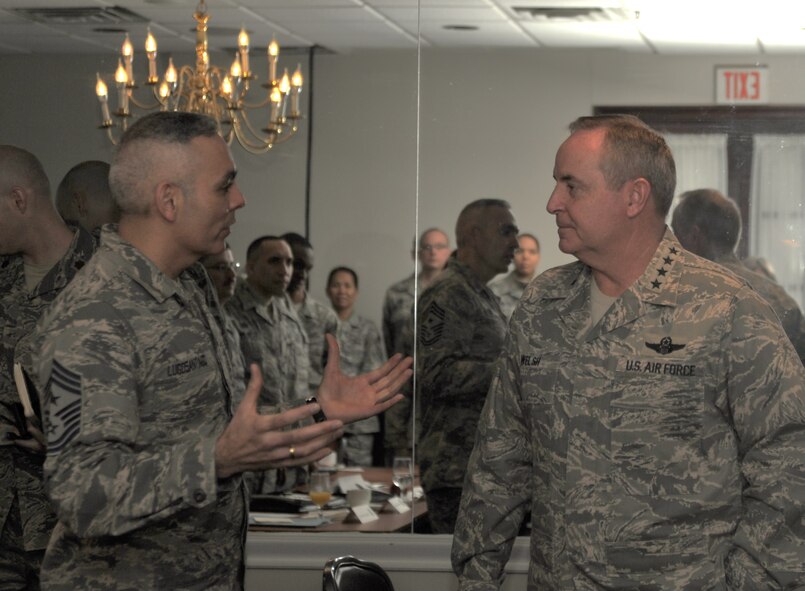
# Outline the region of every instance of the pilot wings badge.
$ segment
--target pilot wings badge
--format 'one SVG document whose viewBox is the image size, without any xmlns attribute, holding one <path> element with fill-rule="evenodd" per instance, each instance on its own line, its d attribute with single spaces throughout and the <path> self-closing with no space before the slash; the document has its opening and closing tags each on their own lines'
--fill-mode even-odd
<svg viewBox="0 0 805 591">
<path fill-rule="evenodd" d="M 667 336 L 661 339 L 658 343 L 653 343 L 645 342 L 645 346 L 657 352 L 662 355 L 666 355 L 678 350 L 682 349 L 687 345 L 681 344 L 674 344 L 671 337 Z"/>
</svg>

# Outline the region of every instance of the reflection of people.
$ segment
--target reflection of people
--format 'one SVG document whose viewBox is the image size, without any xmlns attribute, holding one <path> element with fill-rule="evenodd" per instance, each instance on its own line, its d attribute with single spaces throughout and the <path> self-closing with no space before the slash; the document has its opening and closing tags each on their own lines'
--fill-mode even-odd
<svg viewBox="0 0 805 591">
<path fill-rule="evenodd" d="M 245 376 L 245 362 L 243 358 L 239 333 L 225 305 L 234 294 L 237 276 L 236 272 L 237 268 L 231 248 L 227 243 L 225 249 L 219 253 L 204 256 L 200 260 L 206 271 L 217 295 L 221 311 L 221 317 L 225 338 L 227 342 L 227 353 L 232 357 L 233 381 L 237 388 L 235 399 L 238 403 L 247 382 Z"/>
<path fill-rule="evenodd" d="M 770 307 L 746 284 L 718 266 L 686 252 L 663 223 L 674 193 L 675 171 L 672 155 L 662 137 L 631 116 L 579 118 L 555 157 L 556 185 L 547 206 L 557 223 L 560 249 L 580 261 L 543 272 L 527 289 L 513 317 L 472 451 L 453 548 L 453 564 L 463 589 L 498 589 L 512 544 L 526 510 L 532 509 L 531 556 L 528 589 L 777 589 L 803 586 L 805 484 L 802 449 L 805 444 L 805 372 Z"/>
<path fill-rule="evenodd" d="M 325 334 L 335 335 L 338 329 L 338 320 L 331 309 L 309 295 L 309 279 L 314 263 L 314 253 L 311 243 L 305 238 L 297 233 L 289 232 L 280 237 L 290 245 L 293 256 L 293 270 L 287 292 L 308 337 L 309 371 L 309 384 L 311 389 L 315 389 L 321 378 L 327 354 Z"/>
<path fill-rule="evenodd" d="M 430 228 L 421 233 L 418 243 L 415 238 L 411 253 L 412 257 L 418 257 L 420 271 L 388 287 L 384 299 L 382 317 L 382 330 L 387 353 L 401 353 L 407 355 L 413 353 L 413 313 L 415 293 L 420 294 L 433 283 L 442 271 L 450 254 L 449 238 L 445 232 L 437 228 Z M 412 400 L 408 397 L 384 414 L 385 427 L 384 434 L 384 442 L 386 450 L 386 461 L 390 462 L 394 456 L 411 457 L 412 453 L 411 445 L 414 435 L 412 427 Z"/>
<path fill-rule="evenodd" d="M 452 533 L 458 509 L 462 486 L 478 420 L 493 374 L 494 361 L 500 353 L 506 329 L 506 319 L 501 313 L 497 298 L 485 284 L 494 276 L 507 269 L 517 247 L 517 228 L 508 203 L 497 199 L 481 199 L 468 204 L 460 213 L 456 226 L 457 250 L 438 279 L 420 296 L 418 311 L 418 404 L 421 411 L 421 429 L 418 435 L 417 455 L 433 533 Z"/>
<path fill-rule="evenodd" d="M 358 375 L 372 370 L 382 365 L 385 359 L 380 333 L 374 322 L 353 312 L 358 293 L 358 276 L 353 269 L 346 267 L 336 267 L 330 271 L 327 281 L 327 294 L 339 319 L 339 324 L 337 336 L 341 354 L 341 370 L 347 375 Z M 346 465 L 369 466 L 373 464 L 373 452 L 375 437 L 380 430 L 378 417 L 372 417 L 346 426 L 341 448 L 341 460 Z"/>
<path fill-rule="evenodd" d="M 766 276 L 749 270 L 734 254 L 741 232 L 741 218 L 739 209 L 733 201 L 717 191 L 710 189 L 699 189 L 681 194 L 673 213 L 672 227 L 682 246 L 693 253 L 720 264 L 748 282 L 772 307 L 780 320 L 784 330 L 795 347 L 800 358 L 805 364 L 805 320 L 797 303 L 780 285 Z"/>
<path fill-rule="evenodd" d="M 14 146 L 0 146 L 0 256 L 0 368 L 0 505 L 0 589 L 38 588 L 40 562 L 55 522 L 55 516 L 45 495 L 42 470 L 44 458 L 41 432 L 19 412 L 20 404 L 13 371 L 14 363 L 19 362 L 29 376 L 33 376 L 36 353 L 32 335 L 37 321 L 47 307 L 90 257 L 94 249 L 93 238 L 83 229 L 68 227 L 59 216 L 51 201 L 49 181 L 39 160 L 30 152 Z M 19 437 L 26 430 L 36 437 Z"/>
<path fill-rule="evenodd" d="M 536 275 L 536 271 L 540 260 L 540 246 L 536 236 L 526 233 L 518 235 L 518 246 L 514 256 L 514 269 L 506 275 L 493 279 L 488 286 L 500 300 L 500 307 L 505 317 L 509 319 L 525 288 Z"/>
<path fill-rule="evenodd" d="M 373 375 L 350 379 L 339 372 L 336 345 L 316 402 L 267 416 L 256 413 L 261 381 L 256 365 L 242 403 L 234 410 L 232 373 L 220 325 L 220 308 L 202 267 L 194 263 L 203 255 L 221 251 L 236 212 L 245 202 L 235 182 L 235 167 L 213 119 L 189 113 L 161 112 L 137 120 L 123 135 L 112 164 L 110 176 L 113 193 L 123 212 L 118 232 L 105 226 L 98 252 L 54 302 L 39 325 L 43 343 L 39 374 L 45 390 L 45 424 L 49 446 L 45 465 L 47 488 L 59 518 L 42 565 L 43 588 L 71 590 L 89 588 L 118 589 L 230 589 L 243 587 L 246 493 L 239 473 L 245 470 L 310 463 L 328 452 L 327 446 L 342 434 L 342 422 L 364 418 L 384 409 L 397 398 L 390 395 L 406 375 L 405 363 L 390 362 Z M 312 417 L 320 408 L 330 419 L 287 431 L 282 428 Z"/>
<path fill-rule="evenodd" d="M 109 164 L 105 162 L 92 160 L 79 163 L 70 169 L 63 178 L 57 189 L 55 201 L 58 212 L 64 219 L 78 223 L 87 230 L 91 231 L 107 223 L 115 223 L 119 220 L 120 212 L 112 197 L 108 179 L 109 169 Z"/>
</svg>

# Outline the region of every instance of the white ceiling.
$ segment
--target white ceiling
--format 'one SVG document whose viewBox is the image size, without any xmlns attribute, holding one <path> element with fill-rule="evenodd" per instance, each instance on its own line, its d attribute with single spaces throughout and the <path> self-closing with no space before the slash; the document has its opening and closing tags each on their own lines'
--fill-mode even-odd
<svg viewBox="0 0 805 591">
<path fill-rule="evenodd" d="M 608 48 L 663 54 L 696 53 L 763 54 L 786 53 L 805 53 L 805 2 L 795 0 L 567 0 L 208 0 L 211 49 L 234 49 L 236 33 L 243 25 L 250 32 L 253 53 L 265 47 L 273 35 L 283 47 L 321 46 L 338 53 L 367 49 L 416 48 L 419 35 L 426 47 Z M 193 51 L 195 23 L 192 16 L 198 0 L 0 0 L 0 54 L 92 53 L 103 54 L 118 51 L 124 34 L 120 32 L 98 32 L 99 27 L 128 30 L 136 50 L 141 50 L 148 25 L 158 40 L 160 52 Z M 39 23 L 20 15 L 15 9 L 92 7 L 109 8 L 120 5 L 146 19 L 144 23 Z M 513 7 L 562 8 L 596 7 L 604 10 L 593 17 L 537 18 L 515 11 Z M 474 28 L 468 31 L 444 28 L 457 25 Z"/>
</svg>

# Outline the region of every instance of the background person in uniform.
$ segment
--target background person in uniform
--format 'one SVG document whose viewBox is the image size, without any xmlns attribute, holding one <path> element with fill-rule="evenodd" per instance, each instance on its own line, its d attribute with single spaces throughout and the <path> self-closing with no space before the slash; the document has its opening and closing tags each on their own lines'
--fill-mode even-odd
<svg viewBox="0 0 805 591">
<path fill-rule="evenodd" d="M 239 474 L 245 470 L 304 464 L 320 459 L 342 432 L 342 422 L 365 418 L 395 402 L 395 390 L 410 372 L 397 358 L 372 375 L 349 379 L 338 371 L 337 343 L 324 380 L 317 393 L 320 401 L 270 415 L 257 414 L 261 375 L 256 365 L 241 405 L 233 408 L 233 377 L 219 323 L 220 307 L 198 258 L 220 251 L 244 199 L 235 182 L 236 169 L 212 118 L 187 113 L 161 112 L 138 119 L 123 136 L 113 160 L 109 181 L 122 213 L 119 231 L 105 226 L 97 254 L 51 306 L 39 326 L 42 348 L 38 377 L 46 384 L 45 415 L 48 448 L 45 466 L 48 492 L 60 517 L 44 558 L 41 575 L 47 589 L 235 589 L 243 586 L 245 536 L 247 524 L 246 492 Z M 291 430 L 282 429 L 312 417 L 320 408 L 330 419 Z"/>
<path fill-rule="evenodd" d="M 26 420 L 23 416 L 13 371 L 14 363 L 18 362 L 29 376 L 33 377 L 37 353 L 32 337 L 37 321 L 56 296 L 91 256 L 95 246 L 93 239 L 85 230 L 65 224 L 51 201 L 50 184 L 41 163 L 33 154 L 17 146 L 1 145 L 0 150 L 0 256 L 0 347 L 0 484 L 0 589 L 39 589 L 39 565 L 56 519 L 46 496 L 43 483 L 44 441 L 38 420 Z M 26 430 L 34 436 L 19 437 Z M 36 397 L 37 393 L 29 390 L 29 396 Z"/>
<path fill-rule="evenodd" d="M 311 297 L 308 292 L 310 273 L 314 264 L 314 254 L 312 246 L 308 240 L 297 233 L 289 232 L 280 237 L 290 245 L 293 256 L 293 270 L 290 282 L 287 288 L 288 295 L 305 329 L 308 339 L 308 347 L 310 363 L 309 378 L 309 386 L 314 389 L 321 380 L 324 365 L 327 355 L 325 334 L 336 335 L 338 328 L 338 321 L 336 316 L 330 308 Z"/>
<path fill-rule="evenodd" d="M 468 204 L 459 214 L 456 226 L 457 250 L 438 279 L 420 297 L 418 311 L 418 402 L 421 413 L 421 428 L 418 438 L 417 455 L 433 533 L 452 533 L 457 515 L 462 486 L 479 416 L 493 376 L 494 363 L 501 351 L 506 330 L 506 320 L 500 309 L 497 298 L 486 285 L 490 279 L 508 268 L 517 247 L 517 228 L 508 203 L 498 199 L 481 199 Z"/>
<path fill-rule="evenodd" d="M 327 281 L 327 294 L 339 320 L 337 337 L 341 354 L 341 371 L 347 375 L 358 375 L 380 367 L 386 359 L 379 330 L 373 321 L 354 313 L 354 306 L 358 296 L 358 276 L 353 269 L 341 266 L 330 270 Z M 373 454 L 375 439 L 380 430 L 378 417 L 374 416 L 351 424 L 345 427 L 340 451 L 341 461 L 346 465 L 369 466 L 373 464 Z"/>
<path fill-rule="evenodd" d="M 221 310 L 224 334 L 228 344 L 227 351 L 231 357 L 234 382 L 238 387 L 238 394 L 234 397 L 237 404 L 240 400 L 247 383 L 245 372 L 246 365 L 242 353 L 239 333 L 225 306 L 234 294 L 237 277 L 237 268 L 232 250 L 227 242 L 224 250 L 220 253 L 204 256 L 200 260 L 215 290 Z"/>
<path fill-rule="evenodd" d="M 672 228 L 684 248 L 698 255 L 720 264 L 748 282 L 772 307 L 780 320 L 784 330 L 796 349 L 801 360 L 805 363 L 805 319 L 796 301 L 777 283 L 766 276 L 750 270 L 737 258 L 735 251 L 741 232 L 741 217 L 739 209 L 733 201 L 714 189 L 699 189 L 682 193 L 672 215 Z"/>
<path fill-rule="evenodd" d="M 493 279 L 488 286 L 500 300 L 500 306 L 505 318 L 509 319 L 525 288 L 536 275 L 536 271 L 540 260 L 540 246 L 536 236 L 526 233 L 518 235 L 518 246 L 514 256 L 514 269 L 504 276 Z"/>
<path fill-rule="evenodd" d="M 263 383 L 260 399 L 261 407 L 268 409 L 306 399 L 310 395 L 308 341 L 307 335 L 286 291 L 291 277 L 293 259 L 290 246 L 277 236 L 264 236 L 252 241 L 247 250 L 246 279 L 238 282 L 233 297 L 227 302 L 226 310 L 239 332 L 242 353 L 247 367 L 246 378 L 249 379 L 248 367 L 254 363 L 260 366 Z M 267 471 L 248 479 L 252 492 L 265 494 L 292 489 L 306 481 L 306 470 L 302 467 Z"/>
<path fill-rule="evenodd" d="M 412 259 L 419 260 L 419 271 L 389 287 L 385 295 L 382 314 L 382 329 L 385 347 L 388 354 L 399 353 L 406 355 L 412 354 L 414 345 L 413 314 L 415 293 L 420 294 L 431 285 L 442 271 L 450 254 L 450 245 L 448 236 L 442 229 L 431 228 L 424 231 L 420 236 L 418 242 L 414 239 L 411 252 Z M 381 419 L 386 453 L 386 463 L 390 466 L 394 456 L 412 457 L 412 441 L 415 436 L 412 423 L 412 401 L 409 395 L 401 402 L 385 413 Z"/>
<path fill-rule="evenodd" d="M 557 151 L 554 169 L 556 185 L 546 207 L 557 223 L 560 250 L 580 260 L 544 272 L 528 287 L 513 316 L 470 459 L 452 555 L 461 591 L 499 589 L 512 545 L 526 510 L 532 510 L 528 591 L 587 589 L 795 589 L 803 585 L 805 483 L 802 451 L 805 444 L 805 370 L 770 307 L 747 284 L 719 266 L 686 252 L 663 223 L 675 193 L 675 164 L 664 138 L 632 116 L 582 117 L 571 125 L 571 135 Z"/>
<path fill-rule="evenodd" d="M 113 199 L 109 185 L 108 176 L 110 167 L 107 162 L 92 160 L 82 162 L 71 168 L 66 174 L 58 186 L 56 193 L 56 207 L 59 213 L 64 219 L 78 223 L 87 230 L 91 231 L 107 223 L 118 223 L 120 216 L 120 211 Z"/>
</svg>

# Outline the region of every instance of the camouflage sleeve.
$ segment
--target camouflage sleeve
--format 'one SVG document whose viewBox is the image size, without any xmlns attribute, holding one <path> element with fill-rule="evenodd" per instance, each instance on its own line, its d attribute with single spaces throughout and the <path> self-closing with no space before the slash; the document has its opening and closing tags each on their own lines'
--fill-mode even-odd
<svg viewBox="0 0 805 591">
<path fill-rule="evenodd" d="M 738 589 L 795 588 L 805 584 L 805 486 L 805 371 L 792 346 L 781 330 L 772 311 L 753 294 L 737 300 L 732 329 L 727 336 L 728 402 L 739 444 L 739 456 L 745 484 L 743 488 L 743 513 L 733 537 L 734 550 L 728 560 L 728 569 Z"/>
<path fill-rule="evenodd" d="M 530 456 L 530 430 L 519 392 L 518 368 L 514 362 L 513 341 L 507 336 L 506 354 L 498 361 L 497 370 L 480 419 L 473 450 L 469 460 L 452 550 L 452 565 L 459 579 L 459 591 L 489 591 L 499 589 L 504 577 L 504 568 L 509 558 L 513 544 L 528 508 L 531 496 L 529 483 L 533 477 Z"/>
<path fill-rule="evenodd" d="M 375 369 L 383 365 L 386 359 L 385 353 L 379 332 L 374 322 L 368 322 L 365 336 L 364 349 L 364 354 L 361 369 L 359 373 L 364 373 Z"/>
<path fill-rule="evenodd" d="M 45 335 L 39 374 L 42 383 L 46 384 L 45 396 L 48 449 L 45 465 L 46 487 L 59 519 L 79 537 L 115 536 L 134 530 L 190 508 L 196 508 L 215 502 L 217 493 L 214 453 L 216 434 L 201 434 L 170 444 L 147 440 L 148 425 L 140 416 L 138 405 L 137 352 L 134 347 L 135 339 L 126 322 L 118 319 L 115 311 L 95 303 L 90 314 L 77 313 L 72 321 Z"/>
<path fill-rule="evenodd" d="M 467 305 L 466 298 L 456 297 L 448 290 L 441 290 L 438 298 L 428 297 L 428 292 L 421 297 L 418 308 L 418 349 L 417 370 L 419 383 L 427 385 L 428 392 L 438 397 L 442 404 L 448 404 L 452 401 L 461 402 L 470 393 L 486 393 L 491 382 L 494 365 L 500 350 L 500 343 L 478 343 L 476 336 L 477 323 L 467 320 L 478 316 L 478 311 Z M 423 396 L 422 403 L 426 403 Z"/>
</svg>

